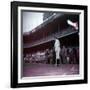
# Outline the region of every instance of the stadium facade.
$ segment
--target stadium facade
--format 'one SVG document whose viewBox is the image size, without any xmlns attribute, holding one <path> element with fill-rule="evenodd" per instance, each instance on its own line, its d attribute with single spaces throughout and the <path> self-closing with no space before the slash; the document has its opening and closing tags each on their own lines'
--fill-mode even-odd
<svg viewBox="0 0 90 90">
<path fill-rule="evenodd" d="M 79 21 L 79 15 L 77 14 L 70 14 L 72 13 L 68 14 L 54 13 L 45 13 L 44 16 L 43 23 L 35 28 L 31 31 L 27 33 L 24 33 L 23 36 L 23 52 L 24 54 L 32 52 L 35 52 L 39 50 L 44 50 L 48 48 L 52 48 L 53 46 L 53 44 L 54 36 L 58 37 L 61 43 L 61 45 L 65 45 L 67 47 L 79 47 L 79 30 L 76 30 L 72 27 L 67 24 L 67 19 L 69 19 L 73 21 L 74 22 Z"/>
</svg>

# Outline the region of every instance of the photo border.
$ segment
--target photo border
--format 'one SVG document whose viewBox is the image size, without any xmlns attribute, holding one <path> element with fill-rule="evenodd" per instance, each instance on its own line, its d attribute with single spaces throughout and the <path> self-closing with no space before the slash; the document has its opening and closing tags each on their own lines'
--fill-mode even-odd
<svg viewBox="0 0 90 90">
<path fill-rule="evenodd" d="M 15 1 L 11 2 L 11 86 L 12 88 L 21 87 L 29 87 L 40 86 L 44 86 L 59 85 L 74 84 L 87 83 L 87 78 L 88 80 L 87 75 L 87 6 L 77 5 L 73 5 L 59 4 L 55 4 L 41 3 L 25 2 L 20 2 Z M 41 82 L 27 83 L 18 83 L 18 8 L 19 6 L 24 7 L 34 7 L 49 8 L 53 8 L 58 9 L 56 8 L 65 9 L 71 9 L 84 10 L 84 78 L 83 80 L 79 79 L 81 80 L 76 80 L 56 81 Z"/>
</svg>

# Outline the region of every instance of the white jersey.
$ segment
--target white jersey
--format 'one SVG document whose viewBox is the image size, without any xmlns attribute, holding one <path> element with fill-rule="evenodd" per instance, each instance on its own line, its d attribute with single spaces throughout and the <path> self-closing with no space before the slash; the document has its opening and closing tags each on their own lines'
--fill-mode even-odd
<svg viewBox="0 0 90 90">
<path fill-rule="evenodd" d="M 58 49 L 59 47 L 60 49 L 60 43 L 58 39 L 56 39 L 55 42 L 54 47 L 56 52 Z"/>
<path fill-rule="evenodd" d="M 54 46 L 56 54 L 56 59 L 60 59 L 60 41 L 57 39 L 56 38 Z"/>
</svg>

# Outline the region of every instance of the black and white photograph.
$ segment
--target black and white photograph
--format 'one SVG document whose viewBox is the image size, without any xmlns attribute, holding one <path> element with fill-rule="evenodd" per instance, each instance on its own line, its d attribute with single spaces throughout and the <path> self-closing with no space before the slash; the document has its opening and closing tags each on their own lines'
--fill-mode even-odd
<svg viewBox="0 0 90 90">
<path fill-rule="evenodd" d="M 13 51 L 15 52 L 14 55 L 12 63 L 13 63 L 12 68 L 12 73 L 13 71 L 12 78 L 12 87 L 35 86 L 59 85 L 64 83 L 67 84 L 73 84 L 86 83 L 87 81 L 87 36 L 86 38 L 87 32 L 87 21 L 87 7 L 85 6 L 80 6 L 76 5 L 76 7 L 68 5 L 50 4 L 34 3 L 12 2 L 12 24 L 13 22 L 12 28 L 13 32 L 12 37 L 13 35 L 13 41 L 15 38 L 15 42 L 14 40 L 13 43 L 12 47 L 14 47 Z M 71 6 L 72 7 L 74 8 L 72 10 Z M 16 77 L 16 81 L 14 81 L 15 79 Z"/>
<path fill-rule="evenodd" d="M 23 63 L 22 77 L 42 76 L 65 75 L 75 75 L 79 74 L 79 24 L 79 14 L 72 13 L 56 12 L 36 12 L 26 11 L 22 11 L 21 13 L 22 17 L 21 19 L 22 25 L 21 25 L 23 32 L 23 53 L 23 59 L 22 63 Z"/>
</svg>

